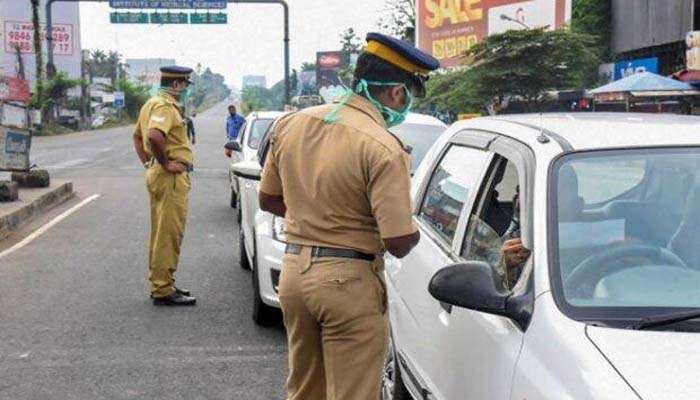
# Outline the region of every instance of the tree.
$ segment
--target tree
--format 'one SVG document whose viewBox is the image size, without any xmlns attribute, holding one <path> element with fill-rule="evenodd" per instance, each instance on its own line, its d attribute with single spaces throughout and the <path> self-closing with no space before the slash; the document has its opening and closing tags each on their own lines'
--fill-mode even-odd
<svg viewBox="0 0 700 400">
<path fill-rule="evenodd" d="M 31 0 L 33 32 L 34 32 L 33 39 L 33 46 L 36 59 L 36 74 L 35 83 L 36 81 L 35 97 L 32 103 L 36 105 L 42 104 L 43 100 L 43 75 L 42 70 L 43 62 L 41 40 L 41 28 L 39 14 L 40 0 Z"/>
<path fill-rule="evenodd" d="M 315 63 L 307 62 L 303 62 L 300 69 L 301 69 L 302 72 L 311 71 L 316 71 L 316 65 Z"/>
<path fill-rule="evenodd" d="M 380 29 L 386 33 L 400 38 L 411 43 L 415 42 L 416 11 L 415 4 L 415 0 L 386 0 L 385 6 L 382 12 L 383 17 L 378 24 Z"/>
<path fill-rule="evenodd" d="M 345 52 L 356 52 L 360 51 L 362 42 L 352 27 L 348 28 L 340 34 L 340 38 L 341 50 Z"/>
<path fill-rule="evenodd" d="M 470 82 L 471 88 L 469 93 L 472 97 L 486 105 L 500 104 L 505 100 L 517 99 L 524 101 L 530 110 L 539 108 L 546 92 L 551 90 L 580 88 L 584 85 L 587 71 L 599 62 L 592 48 L 595 38 L 589 35 L 568 30 L 547 31 L 543 28 L 521 30 L 513 30 L 500 34 L 492 35 L 468 50 L 466 54 L 468 67 L 463 78 Z"/>
<path fill-rule="evenodd" d="M 610 46 L 612 30 L 612 9 L 611 0 L 575 0 L 573 6 L 571 27 L 572 31 L 592 36 L 594 39 L 593 49 L 601 62 L 608 62 L 612 57 Z M 586 74 L 586 81 L 587 85 L 592 85 L 597 84 L 599 80 L 597 66 L 593 66 Z"/>
</svg>

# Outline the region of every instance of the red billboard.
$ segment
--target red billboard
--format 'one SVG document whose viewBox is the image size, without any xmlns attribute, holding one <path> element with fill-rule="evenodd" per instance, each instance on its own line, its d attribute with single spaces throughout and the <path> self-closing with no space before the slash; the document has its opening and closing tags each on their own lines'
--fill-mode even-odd
<svg viewBox="0 0 700 400">
<path fill-rule="evenodd" d="M 417 46 L 436 57 L 445 68 L 459 65 L 464 52 L 490 34 L 501 33 L 511 29 L 521 29 L 547 26 L 551 29 L 559 28 L 571 18 L 571 0 L 417 0 Z"/>
<path fill-rule="evenodd" d="M 26 103 L 29 99 L 31 95 L 29 86 L 26 80 L 18 78 L 0 76 L 0 100 Z"/>
</svg>

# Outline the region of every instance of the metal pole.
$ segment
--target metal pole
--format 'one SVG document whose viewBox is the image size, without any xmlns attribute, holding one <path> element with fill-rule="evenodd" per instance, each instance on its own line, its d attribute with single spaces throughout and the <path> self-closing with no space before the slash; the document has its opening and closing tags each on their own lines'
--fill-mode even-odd
<svg viewBox="0 0 700 400">
<path fill-rule="evenodd" d="M 233 3 L 271 4 L 279 4 L 283 7 L 284 13 L 284 54 L 285 98 L 285 104 L 289 104 L 291 95 L 290 94 L 291 90 L 290 79 L 290 57 L 289 44 L 290 40 L 289 35 L 289 8 L 286 0 L 227 0 L 228 2 Z"/>
</svg>

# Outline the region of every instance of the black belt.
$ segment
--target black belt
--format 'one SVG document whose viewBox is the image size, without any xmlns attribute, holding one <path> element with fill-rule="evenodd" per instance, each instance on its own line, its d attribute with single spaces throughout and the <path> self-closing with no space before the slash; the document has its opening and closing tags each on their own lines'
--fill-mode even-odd
<svg viewBox="0 0 700 400">
<path fill-rule="evenodd" d="M 375 255 L 361 252 L 349 249 L 345 249 L 322 247 L 312 246 L 312 257 L 316 258 L 325 257 L 333 257 L 344 258 L 359 259 L 369 261 L 375 261 Z M 288 254 L 293 254 L 297 255 L 301 253 L 303 246 L 295 244 L 287 244 L 285 252 Z"/>
</svg>

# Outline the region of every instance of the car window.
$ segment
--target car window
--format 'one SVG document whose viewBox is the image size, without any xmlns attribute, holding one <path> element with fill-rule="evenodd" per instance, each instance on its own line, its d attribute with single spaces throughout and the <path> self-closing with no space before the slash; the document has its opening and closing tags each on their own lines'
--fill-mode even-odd
<svg viewBox="0 0 700 400">
<path fill-rule="evenodd" d="M 512 287 L 520 274 L 524 261 L 507 269 L 502 252 L 503 244 L 507 239 L 520 239 L 520 216 L 519 176 L 515 164 L 501 157 L 494 164 L 493 170 L 489 173 L 490 183 L 479 196 L 480 208 L 474 211 L 470 218 L 460 256 L 466 260 L 481 261 L 488 263 L 494 270 L 499 278 L 503 288 Z"/>
<path fill-rule="evenodd" d="M 596 162 L 581 161 L 571 165 L 578 176 L 585 181 L 581 181 L 581 190 L 580 195 L 587 204 L 597 204 L 609 201 L 629 191 L 639 184 L 645 176 L 646 166 L 646 160 L 619 160 L 612 161 L 603 166 Z M 609 172 L 611 168 L 616 171 L 616 175 L 610 175 Z"/>
<path fill-rule="evenodd" d="M 422 124 L 404 123 L 390 129 L 390 131 L 398 136 L 404 143 L 412 148 L 411 154 L 412 160 L 411 172 L 412 174 L 423 159 L 430 148 L 439 137 L 445 128 L 441 126 Z"/>
<path fill-rule="evenodd" d="M 419 212 L 418 218 L 431 228 L 448 244 L 452 242 L 461 211 L 473 190 L 477 187 L 479 178 L 488 157 L 488 153 L 468 147 L 454 145 L 450 147 L 432 174 Z"/>
<path fill-rule="evenodd" d="M 274 120 L 275 119 L 255 119 L 252 123 L 248 139 L 248 146 L 253 149 L 257 149 L 259 146 L 261 141 L 264 134 L 268 129 Z"/>
</svg>

